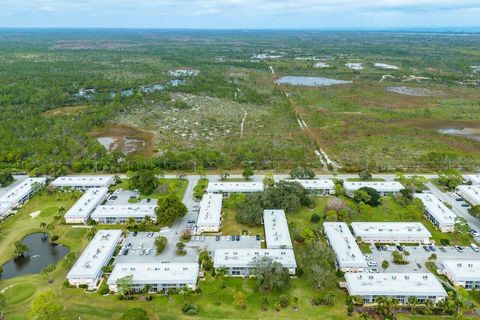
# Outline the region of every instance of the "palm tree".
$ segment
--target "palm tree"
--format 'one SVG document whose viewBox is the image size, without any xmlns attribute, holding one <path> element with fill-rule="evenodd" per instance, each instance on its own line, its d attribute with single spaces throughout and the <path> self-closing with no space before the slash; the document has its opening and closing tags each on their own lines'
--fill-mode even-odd
<svg viewBox="0 0 480 320">
<path fill-rule="evenodd" d="M 424 303 L 425 309 L 425 314 L 427 314 L 427 315 L 432 313 L 432 310 L 434 306 L 433 302 L 429 299 L 427 299 L 427 301 L 426 299 Z"/>
<path fill-rule="evenodd" d="M 46 232 L 47 224 L 45 222 L 41 222 L 40 224 L 40 228 L 44 230 L 43 235 L 43 237 L 46 237 Z"/>
<path fill-rule="evenodd" d="M 225 266 L 222 266 L 216 269 L 216 275 L 220 278 L 221 278 L 225 275 L 227 274 L 228 270 Z"/>
<path fill-rule="evenodd" d="M 144 221 L 146 225 L 150 225 L 152 223 L 152 219 L 150 215 L 146 215 L 144 219 Z"/>
<path fill-rule="evenodd" d="M 63 215 L 66 211 L 65 207 L 64 206 L 60 206 L 58 210 L 59 215 Z"/>
<path fill-rule="evenodd" d="M 412 314 L 415 314 L 416 312 L 416 306 L 418 303 L 418 301 L 416 297 L 415 296 L 411 296 L 409 297 L 408 298 L 407 303 L 410 307 L 410 310 Z"/>
<path fill-rule="evenodd" d="M 126 224 L 128 230 L 133 229 L 136 225 L 136 220 L 133 218 L 131 217 L 127 219 Z"/>
<path fill-rule="evenodd" d="M 261 306 L 262 310 L 266 311 L 267 309 L 268 311 L 269 303 L 268 298 L 265 296 L 264 296 L 261 301 Z"/>
<path fill-rule="evenodd" d="M 371 318 L 369 314 L 365 312 L 363 312 L 362 314 L 361 312 L 360 319 L 363 320 L 371 320 Z"/>
<path fill-rule="evenodd" d="M 19 240 L 16 240 L 14 244 L 15 247 L 14 254 L 16 258 L 23 256 L 29 251 L 29 247 L 25 244 Z"/>
<path fill-rule="evenodd" d="M 133 287 L 132 283 L 133 277 L 132 275 L 130 275 L 117 279 L 116 283 L 118 290 L 118 291 L 120 294 L 125 296 L 128 297 Z"/>
</svg>

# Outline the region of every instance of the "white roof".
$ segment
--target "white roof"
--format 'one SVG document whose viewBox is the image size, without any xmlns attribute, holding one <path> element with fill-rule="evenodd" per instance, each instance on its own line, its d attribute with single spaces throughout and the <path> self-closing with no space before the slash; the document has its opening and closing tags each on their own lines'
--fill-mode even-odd
<svg viewBox="0 0 480 320">
<path fill-rule="evenodd" d="M 468 202 L 473 201 L 475 202 L 470 204 L 474 205 L 477 204 L 480 204 L 480 185 L 461 185 L 457 187 L 458 191 L 465 194 L 465 195 L 470 198 L 465 200 L 470 201 Z"/>
<path fill-rule="evenodd" d="M 108 192 L 108 188 L 89 188 L 81 197 L 70 209 L 65 215 L 65 219 L 72 218 L 83 218 L 85 219 L 89 217 L 91 213 L 100 202 L 104 199 Z"/>
<path fill-rule="evenodd" d="M 222 206 L 222 200 L 223 198 L 221 194 L 215 194 L 209 193 L 211 194 L 205 194 L 202 199 L 200 204 L 200 208 L 198 217 L 197 222 L 198 225 L 207 224 L 219 224 L 220 222 Z"/>
<path fill-rule="evenodd" d="M 101 272 L 102 267 L 107 264 L 113 252 L 113 248 L 116 246 L 120 239 L 122 232 L 121 230 L 99 230 L 70 271 L 67 276 L 68 279 L 95 279 Z"/>
<path fill-rule="evenodd" d="M 473 184 L 478 185 L 476 184 L 480 184 L 480 174 L 471 174 L 469 175 L 463 175 L 464 180 L 469 181 Z"/>
<path fill-rule="evenodd" d="M 26 196 L 32 192 L 32 187 L 34 183 L 38 183 L 43 186 L 46 182 L 46 178 L 41 177 L 37 178 L 29 178 L 16 185 L 5 193 L 0 199 L 0 203 L 8 203 L 16 205 Z"/>
<path fill-rule="evenodd" d="M 196 283 L 199 270 L 199 263 L 116 263 L 112 272 L 107 282 L 110 285 L 116 284 L 117 280 L 126 276 L 133 275 L 132 284 L 147 284 L 164 283 L 168 284 L 189 283 Z"/>
<path fill-rule="evenodd" d="M 367 263 L 365 258 L 355 240 L 350 230 L 345 222 L 326 222 L 323 224 L 325 233 L 335 253 L 340 268 L 347 267 L 367 267 Z"/>
<path fill-rule="evenodd" d="M 264 210 L 263 214 L 266 242 L 267 248 L 292 248 L 292 244 L 289 232 L 288 225 L 284 210 Z"/>
<path fill-rule="evenodd" d="M 296 182 L 303 186 L 305 189 L 314 190 L 331 190 L 335 188 L 335 186 L 332 179 L 286 179 L 282 181 L 292 182 Z"/>
<path fill-rule="evenodd" d="M 480 281 L 480 260 L 443 260 L 442 263 L 445 268 L 449 274 L 453 278 L 458 281 Z"/>
<path fill-rule="evenodd" d="M 146 216 L 156 217 L 155 216 L 156 203 L 149 203 L 148 205 L 142 204 L 115 205 L 104 205 L 98 206 L 93 212 L 91 216 L 92 219 L 105 218 L 109 217 L 128 218 L 143 218 Z"/>
<path fill-rule="evenodd" d="M 260 192 L 264 190 L 263 182 L 209 182 L 207 189 L 207 193 L 216 192 L 226 192 L 230 193 L 239 192 L 239 193 L 244 192 Z"/>
<path fill-rule="evenodd" d="M 457 215 L 442 202 L 442 201 L 432 194 L 423 193 L 419 193 L 414 195 L 416 198 L 421 199 L 428 213 L 438 222 L 440 226 L 445 225 L 454 225 L 456 216 Z"/>
<path fill-rule="evenodd" d="M 12 204 L 10 203 L 1 203 L 0 201 L 0 217 L 6 215 L 8 212 L 9 214 L 10 208 L 11 210 Z"/>
<path fill-rule="evenodd" d="M 240 248 L 234 249 L 219 249 L 215 250 L 214 261 L 215 268 L 224 266 L 227 267 L 251 267 L 251 264 L 256 257 L 268 257 L 277 262 L 280 262 L 285 268 L 296 268 L 296 262 L 293 249 L 250 249 Z"/>
<path fill-rule="evenodd" d="M 389 236 L 392 238 L 404 238 L 410 236 L 415 237 L 419 237 L 430 238 L 431 234 L 422 223 L 416 222 L 352 222 L 351 225 L 354 233 L 356 237 L 383 236 Z"/>
<path fill-rule="evenodd" d="M 94 176 L 65 176 L 59 177 L 52 182 L 52 186 L 57 187 L 108 187 L 114 183 L 114 175 L 96 175 Z"/>
<path fill-rule="evenodd" d="M 402 184 L 396 181 L 345 181 L 344 184 L 345 189 L 349 191 L 355 191 L 363 187 L 367 187 L 372 188 L 380 192 L 398 192 L 404 188 Z"/>
<path fill-rule="evenodd" d="M 345 277 L 349 294 L 356 296 L 368 296 L 372 295 L 379 296 L 433 296 L 437 297 L 442 296 L 446 296 L 446 292 L 439 281 L 433 274 L 427 273 L 346 273 Z"/>
</svg>

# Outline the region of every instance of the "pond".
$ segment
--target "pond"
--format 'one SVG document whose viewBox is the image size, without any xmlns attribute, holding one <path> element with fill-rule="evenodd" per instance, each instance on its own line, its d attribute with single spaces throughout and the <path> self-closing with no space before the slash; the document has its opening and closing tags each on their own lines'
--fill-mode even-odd
<svg viewBox="0 0 480 320">
<path fill-rule="evenodd" d="M 431 89 L 412 87 L 398 86 L 396 87 L 387 87 L 385 90 L 390 92 L 411 96 L 421 97 L 438 96 L 442 94 L 441 92 L 437 91 L 429 90 Z"/>
<path fill-rule="evenodd" d="M 7 279 L 26 274 L 32 274 L 39 273 L 44 268 L 50 264 L 55 264 L 70 251 L 68 247 L 62 245 L 58 245 L 50 243 L 49 239 L 45 237 L 43 233 L 32 233 L 21 241 L 29 247 L 29 252 L 23 257 L 12 259 L 2 266 L 3 270 L 1 277 L 1 279 Z"/>
<path fill-rule="evenodd" d="M 353 81 L 349 81 L 318 77 L 313 77 L 291 76 L 285 76 L 278 79 L 278 83 L 291 85 L 298 86 L 310 86 L 314 87 L 323 86 L 328 86 L 342 84 L 349 84 Z"/>
</svg>

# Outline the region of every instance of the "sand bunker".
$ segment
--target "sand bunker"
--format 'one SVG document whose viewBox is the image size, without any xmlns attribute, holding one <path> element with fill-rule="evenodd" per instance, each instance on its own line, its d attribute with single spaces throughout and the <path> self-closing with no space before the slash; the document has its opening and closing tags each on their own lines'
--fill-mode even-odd
<svg viewBox="0 0 480 320">
<path fill-rule="evenodd" d="M 349 84 L 353 82 L 351 81 L 339 80 L 327 78 L 317 77 L 305 77 L 289 76 L 285 76 L 277 80 L 279 84 L 284 84 L 296 86 L 308 86 L 313 87 L 324 86 L 328 86 L 342 84 Z"/>
<path fill-rule="evenodd" d="M 37 211 L 30 213 L 31 220 L 32 219 L 33 219 L 37 217 L 41 212 L 42 211 Z"/>
</svg>

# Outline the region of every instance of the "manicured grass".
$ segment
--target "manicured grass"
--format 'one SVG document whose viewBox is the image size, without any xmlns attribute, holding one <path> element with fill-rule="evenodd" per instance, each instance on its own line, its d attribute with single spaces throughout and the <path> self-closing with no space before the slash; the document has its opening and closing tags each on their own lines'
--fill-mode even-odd
<svg viewBox="0 0 480 320">
<path fill-rule="evenodd" d="M 6 289 L 3 293 L 5 295 L 8 304 L 16 304 L 24 301 L 30 297 L 35 293 L 37 289 L 36 285 L 31 283 L 24 282 L 22 283 L 17 283 Z"/>
<path fill-rule="evenodd" d="M 236 214 L 238 211 L 238 209 L 230 208 L 224 208 L 222 216 L 222 224 L 221 231 L 223 235 L 241 235 L 242 230 L 247 230 L 250 235 L 261 235 L 262 239 L 264 237 L 264 233 L 263 226 L 251 227 L 238 223 L 236 219 Z"/>
<path fill-rule="evenodd" d="M 360 243 L 359 245 L 360 249 L 362 252 L 363 253 L 367 254 L 372 253 L 371 249 L 369 244 L 364 243 Z"/>
<path fill-rule="evenodd" d="M 184 179 L 167 179 L 163 178 L 159 180 L 159 185 L 158 190 L 161 190 L 148 195 L 141 195 L 140 198 L 145 199 L 158 199 L 166 195 L 170 194 L 174 194 L 180 199 L 182 200 L 188 184 L 188 181 Z M 112 190 L 120 189 L 129 190 L 130 188 L 128 179 L 124 179 L 123 181 L 113 187 Z"/>
</svg>

